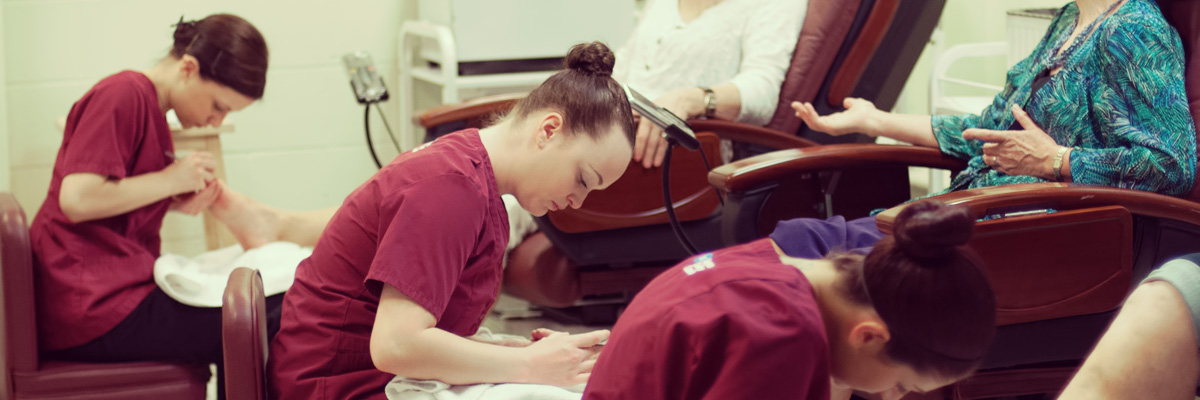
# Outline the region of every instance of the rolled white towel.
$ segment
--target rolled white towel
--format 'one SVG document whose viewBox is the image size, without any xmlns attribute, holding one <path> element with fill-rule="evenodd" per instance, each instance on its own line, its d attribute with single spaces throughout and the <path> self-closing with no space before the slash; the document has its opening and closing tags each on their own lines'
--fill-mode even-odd
<svg viewBox="0 0 1200 400">
<path fill-rule="evenodd" d="M 265 295 L 269 296 L 285 292 L 292 285 L 296 268 L 301 261 L 311 255 L 312 249 L 288 242 L 274 242 L 244 252 L 240 244 L 208 252 L 192 258 L 171 254 L 163 254 L 155 263 L 154 274 L 157 285 L 167 294 L 181 303 L 197 307 L 221 307 L 223 294 L 230 274 L 237 267 L 248 267 L 258 269 L 263 279 Z"/>
</svg>

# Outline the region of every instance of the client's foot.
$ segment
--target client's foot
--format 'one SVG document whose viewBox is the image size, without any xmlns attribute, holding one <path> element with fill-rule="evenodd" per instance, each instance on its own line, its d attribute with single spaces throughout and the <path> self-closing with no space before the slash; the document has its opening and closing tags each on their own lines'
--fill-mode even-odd
<svg viewBox="0 0 1200 400">
<path fill-rule="evenodd" d="M 279 240 L 282 221 L 282 217 L 279 210 L 269 207 L 231 189 L 222 181 L 217 180 L 222 187 L 220 197 L 215 200 L 209 208 L 214 217 L 226 225 L 246 250 L 258 247 Z"/>
</svg>

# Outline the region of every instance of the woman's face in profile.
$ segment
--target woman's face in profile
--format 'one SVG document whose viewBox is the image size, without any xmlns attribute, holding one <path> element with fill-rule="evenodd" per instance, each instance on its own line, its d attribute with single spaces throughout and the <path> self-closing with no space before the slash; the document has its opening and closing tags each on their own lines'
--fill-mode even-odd
<svg viewBox="0 0 1200 400">
<path fill-rule="evenodd" d="M 180 121 L 184 128 L 208 126 L 220 126 L 228 113 L 240 110 L 253 103 L 254 99 L 241 94 L 228 87 L 207 79 L 197 79 L 183 86 L 182 92 L 175 95 L 172 104 Z"/>
<path fill-rule="evenodd" d="M 948 379 L 926 374 L 920 374 L 911 367 L 905 364 L 892 361 L 881 351 L 873 355 L 863 355 L 848 363 L 842 363 L 848 367 L 840 369 L 840 376 L 834 376 L 833 380 L 836 385 L 874 394 L 878 394 L 885 400 L 899 400 L 910 392 L 925 393 L 957 381 L 959 379 Z"/>
<path fill-rule="evenodd" d="M 550 211 L 580 207 L 590 192 L 606 188 L 623 175 L 632 155 L 631 146 L 620 128 L 615 125 L 599 139 L 594 139 L 583 133 L 553 135 L 536 150 L 519 181 L 517 189 L 514 194 L 525 210 L 540 217 Z"/>
</svg>

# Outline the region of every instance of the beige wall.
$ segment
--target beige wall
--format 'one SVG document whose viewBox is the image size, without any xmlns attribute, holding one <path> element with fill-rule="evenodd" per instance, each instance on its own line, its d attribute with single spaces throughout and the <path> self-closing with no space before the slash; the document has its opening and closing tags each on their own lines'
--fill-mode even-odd
<svg viewBox="0 0 1200 400">
<path fill-rule="evenodd" d="M 266 93 L 261 101 L 231 116 L 237 131 L 222 138 L 229 185 L 267 204 L 292 209 L 312 209 L 339 205 L 345 196 L 374 172 L 363 138 L 362 107 L 355 102 L 339 57 L 352 50 L 369 50 L 389 85 L 395 87 L 396 35 L 403 15 L 412 15 L 415 1 L 377 0 L 328 1 L 324 0 L 215 0 L 184 2 L 152 0 L 3 0 L 2 11 L 7 64 L 3 74 L 7 90 L 7 126 L 10 138 L 5 165 L 11 167 L 13 192 L 30 215 L 37 210 L 47 191 L 51 169 L 61 138 L 53 120 L 66 115 L 73 103 L 97 81 L 123 69 L 143 70 L 155 64 L 169 49 L 173 23 L 182 15 L 191 20 L 218 12 L 236 13 L 255 24 L 266 37 L 271 54 Z M 199 218 L 171 215 L 164 233 L 164 251 L 192 255 L 203 248 Z M 396 156 L 381 145 L 381 159 Z M 374 143 L 390 144 L 381 133 Z M 384 131 L 377 119 L 373 131 Z"/>
<path fill-rule="evenodd" d="M 6 150 L 0 150 L 0 191 L 11 191 L 11 180 L 9 154 L 11 147 L 8 134 L 7 117 L 6 87 L 4 79 L 0 79 L 0 144 L 3 144 Z M 3 70 L 9 69 L 5 66 L 4 38 L 5 38 L 4 26 L 3 7 L 0 7 L 0 67 L 4 67 Z"/>
<path fill-rule="evenodd" d="M 345 51 L 369 50 L 395 93 L 396 37 L 402 19 L 416 16 L 416 0 L 351 0 L 336 2 L 321 0 L 212 0 L 196 2 L 145 0 L 0 0 L 0 65 L 4 65 L 0 93 L 0 143 L 7 143 L 7 151 L 0 151 L 0 191 L 10 187 L 30 215 L 38 209 L 47 189 L 52 163 L 62 137 L 52 121 L 66 115 L 74 101 L 99 79 L 123 69 L 146 69 L 162 57 L 170 44 L 171 24 L 183 15 L 190 19 L 221 11 L 239 14 L 254 23 L 266 36 L 272 55 L 267 90 L 262 101 L 230 117 L 238 128 L 223 140 L 230 186 L 277 207 L 304 209 L 334 206 L 374 171 L 363 140 L 361 107 L 353 100 L 339 58 Z M 941 22 L 944 45 L 1005 40 L 1005 11 L 1012 8 L 1059 7 L 1067 0 L 948 0 Z M 929 73 L 934 46 L 928 46 L 913 72 L 896 109 L 904 112 L 927 113 Z M 165 250 L 194 255 L 202 246 L 199 219 L 172 215 L 168 225 L 175 227 L 164 232 Z M 955 69 L 952 74 L 969 79 L 1000 84 L 1003 80 L 1003 58 Z M 375 141 L 385 159 L 394 156 L 377 120 Z M 403 122 L 395 120 L 395 103 L 384 107 L 394 127 Z"/>
<path fill-rule="evenodd" d="M 943 46 L 947 47 L 959 44 L 998 41 L 1006 40 L 1005 26 L 1007 11 L 1013 9 L 1040 8 L 1057 8 L 1067 3 L 1067 0 L 948 0 L 940 20 L 940 26 L 942 30 Z M 935 46 L 931 44 L 926 49 L 915 67 L 896 107 L 898 112 L 927 114 L 929 77 L 933 62 Z M 966 61 L 954 66 L 949 73 L 953 76 L 998 85 L 1004 83 L 1005 61 L 1003 57 L 972 62 Z"/>
</svg>

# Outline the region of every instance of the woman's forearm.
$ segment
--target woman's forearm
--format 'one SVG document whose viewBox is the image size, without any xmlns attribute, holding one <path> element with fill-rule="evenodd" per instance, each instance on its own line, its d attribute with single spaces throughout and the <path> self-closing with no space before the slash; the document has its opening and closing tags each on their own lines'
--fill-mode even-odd
<svg viewBox="0 0 1200 400">
<path fill-rule="evenodd" d="M 58 200 L 63 213 L 71 222 L 76 223 L 106 218 L 127 213 L 162 200 L 174 194 L 175 190 L 171 180 L 160 171 L 122 179 L 111 179 L 101 175 L 89 173 L 77 173 L 68 175 L 63 178 Z"/>
<path fill-rule="evenodd" d="M 733 121 L 737 119 L 741 112 L 742 103 L 739 90 L 736 85 L 728 82 L 711 87 L 714 93 L 715 103 L 716 107 L 714 117 L 721 120 Z M 700 110 L 700 115 L 704 115 L 704 110 Z"/>
<path fill-rule="evenodd" d="M 873 137 L 886 137 L 920 146 L 938 148 L 938 143 L 933 132 L 931 124 L 931 115 L 918 115 L 900 114 L 876 110 L 867 119 L 864 124 L 863 133 Z"/>
<path fill-rule="evenodd" d="M 391 341 L 384 352 L 377 353 L 373 345 L 373 355 L 377 368 L 385 372 L 415 379 L 434 379 L 451 384 L 495 383 L 506 382 L 529 382 L 531 377 L 525 348 L 501 346 L 473 341 L 436 328 L 428 328 L 414 335 L 398 340 Z"/>
<path fill-rule="evenodd" d="M 741 100 L 738 88 L 733 84 L 729 82 L 710 87 L 713 92 L 713 99 L 715 108 L 714 117 L 723 120 L 733 121 L 738 117 L 741 111 Z M 705 116 L 707 107 L 706 94 L 701 87 L 684 87 L 671 91 L 678 93 L 682 111 L 685 115 L 679 116 L 687 119 Z"/>
</svg>

